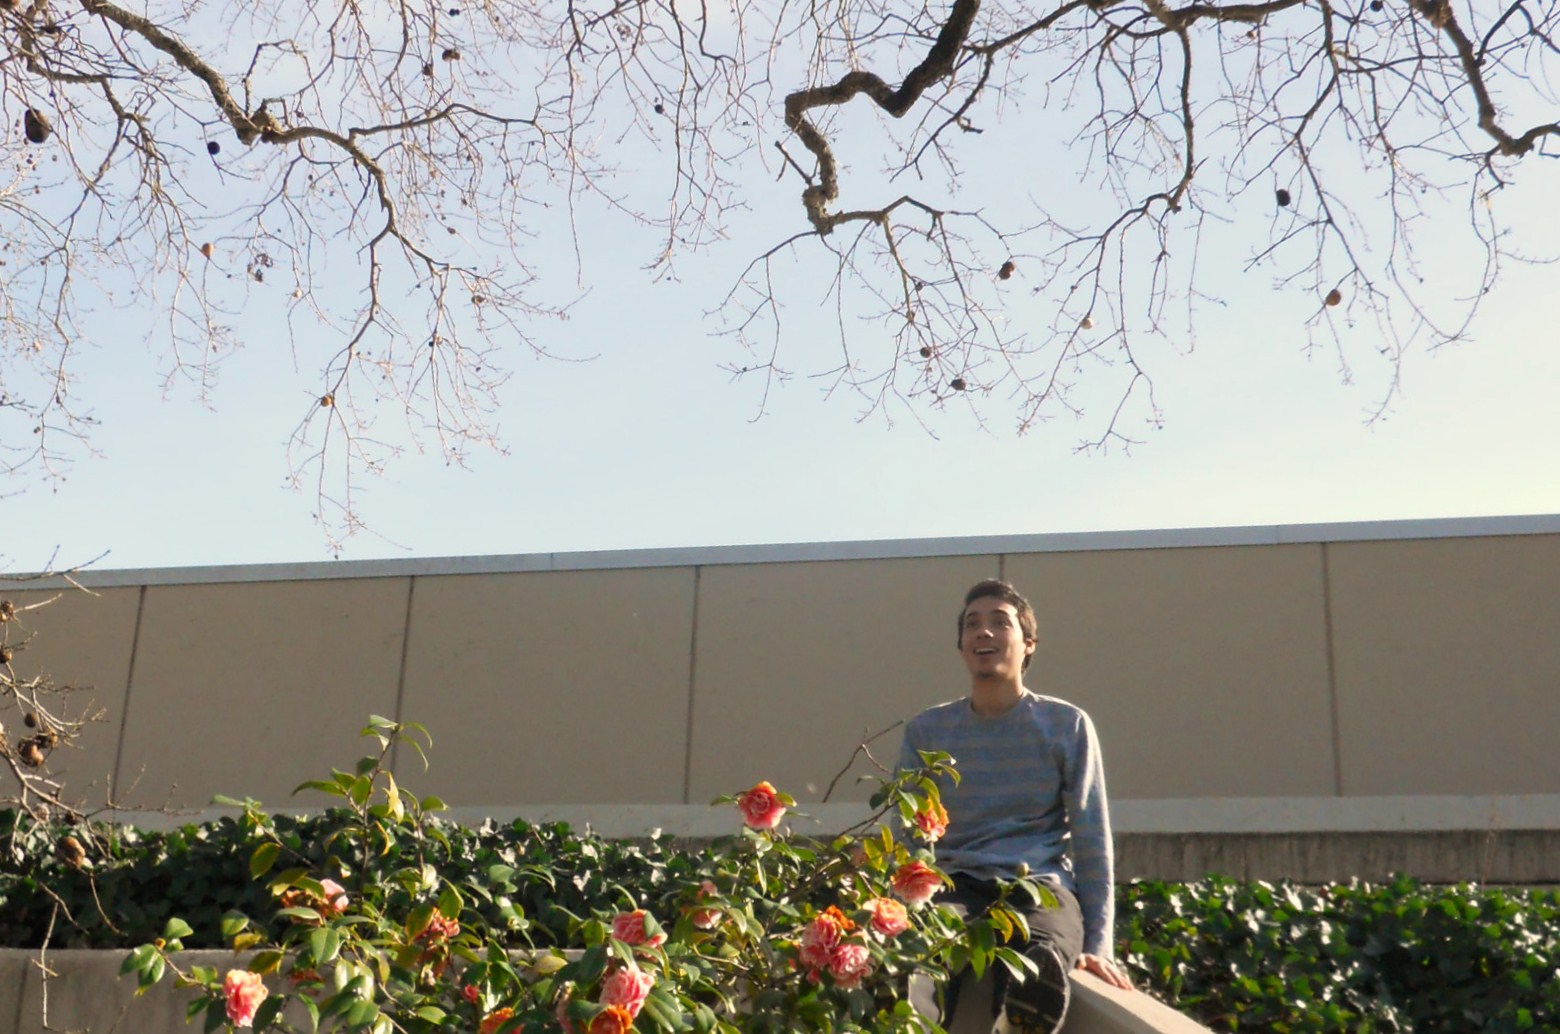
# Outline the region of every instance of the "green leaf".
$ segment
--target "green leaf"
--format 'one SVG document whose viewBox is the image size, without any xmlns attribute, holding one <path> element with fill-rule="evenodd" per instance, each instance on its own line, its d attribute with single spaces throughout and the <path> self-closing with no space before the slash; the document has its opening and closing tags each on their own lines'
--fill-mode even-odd
<svg viewBox="0 0 1560 1034">
<path fill-rule="evenodd" d="M 337 796 L 345 796 L 345 790 L 335 782 L 320 780 L 310 780 L 302 783 L 293 789 L 292 794 L 295 795 L 306 789 L 311 789 Z"/>
<path fill-rule="evenodd" d="M 464 899 L 456 887 L 452 884 L 446 884 L 438 897 L 438 909 L 445 917 L 459 920 L 464 908 Z"/>
<path fill-rule="evenodd" d="M 386 779 L 386 794 L 390 817 L 398 824 L 404 820 L 404 807 L 393 774 L 387 770 L 384 774 Z"/>
<path fill-rule="evenodd" d="M 251 959 L 247 967 L 248 971 L 263 974 L 274 972 L 278 969 L 284 953 L 279 950 L 272 949 L 256 953 Z"/>
<path fill-rule="evenodd" d="M 334 960 L 339 952 L 342 941 L 342 935 L 337 931 L 327 926 L 313 930 L 309 937 L 309 950 L 316 964 L 323 964 Z"/>
<path fill-rule="evenodd" d="M 260 844 L 251 855 L 249 863 L 249 870 L 252 878 L 258 879 L 264 875 L 273 867 L 280 853 L 280 844 L 274 841 L 267 841 Z"/>
<path fill-rule="evenodd" d="M 287 1002 L 287 996 L 278 994 L 272 994 L 263 1001 L 257 1010 L 253 1020 L 253 1030 L 258 1031 L 263 1031 L 272 1025 Z"/>
<path fill-rule="evenodd" d="M 371 1024 L 380 1014 L 378 1006 L 371 1000 L 365 999 L 359 999 L 348 1008 L 345 1014 L 345 1018 L 348 1025 L 354 1027 L 362 1027 Z"/>
<path fill-rule="evenodd" d="M 194 932 L 187 922 L 177 917 L 167 919 L 162 935 L 164 940 L 174 940 L 189 936 Z"/>
<path fill-rule="evenodd" d="M 414 907 L 408 915 L 405 926 L 408 937 L 415 938 L 425 930 L 435 910 L 435 906 L 426 904 Z"/>
<path fill-rule="evenodd" d="M 447 1014 L 443 1009 L 433 1005 L 425 1005 L 415 1010 L 414 1015 L 421 1019 L 431 1023 L 438 1024 L 444 1020 Z"/>
<path fill-rule="evenodd" d="M 132 972 L 144 971 L 150 960 L 157 954 L 154 946 L 148 944 L 139 946 L 127 955 L 120 968 L 120 975 L 126 975 Z"/>
<path fill-rule="evenodd" d="M 211 1034 L 226 1023 L 225 1010 L 220 1003 L 213 1001 L 207 1011 L 203 1026 L 204 1034 Z"/>
<path fill-rule="evenodd" d="M 222 916 L 220 924 L 221 937 L 226 942 L 247 928 L 250 920 L 244 914 L 235 910 L 230 910 Z"/>
<path fill-rule="evenodd" d="M 280 909 L 276 913 L 277 917 L 297 919 L 307 921 L 318 921 L 320 917 L 318 912 L 311 908 L 299 906 L 294 906 Z"/>
</svg>

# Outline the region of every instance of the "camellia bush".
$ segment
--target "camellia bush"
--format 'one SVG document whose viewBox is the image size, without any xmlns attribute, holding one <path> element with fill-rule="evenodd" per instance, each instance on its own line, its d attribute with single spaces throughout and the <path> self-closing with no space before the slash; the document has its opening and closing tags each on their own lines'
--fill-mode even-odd
<svg viewBox="0 0 1560 1034">
<path fill-rule="evenodd" d="M 308 1029 L 389 1033 L 555 1031 L 577 1034 L 668 1032 L 912 1031 L 936 1028 L 908 1002 L 907 988 L 913 976 L 941 982 L 949 973 L 1001 964 L 1023 979 L 1034 967 L 1016 949 L 1028 933 L 1008 895 L 1048 904 L 1052 897 L 1036 880 L 1016 880 L 991 910 L 965 919 L 930 904 L 947 879 L 932 863 L 931 846 L 947 826 L 935 778 L 956 776 L 947 755 L 924 754 L 925 768 L 886 780 L 872 801 L 876 812 L 858 828 L 827 843 L 798 839 L 781 828 L 793 800 L 765 782 L 714 803 L 733 805 L 733 833 L 638 886 L 608 886 L 578 913 L 551 899 L 544 907 L 550 925 L 538 930 L 522 902 L 557 886 L 550 868 L 495 860 L 476 874 L 459 856 L 462 848 L 433 817 L 444 805 L 399 787 L 385 762 L 396 740 L 421 749 L 422 728 L 375 718 L 365 731 L 381 748 L 348 771 L 302 785 L 339 798 L 347 814 L 317 851 L 307 851 L 255 802 L 244 802 L 243 823 L 252 841 L 248 871 L 264 888 L 267 915 L 233 908 L 219 918 L 221 939 L 248 961 L 227 971 L 180 964 L 176 954 L 196 932 L 183 918 L 170 918 L 160 937 L 129 952 L 122 969 L 145 990 L 170 977 L 190 991 L 189 1017 L 202 1017 L 205 1028 L 296 1029 L 287 1017 L 306 1016 Z"/>
<path fill-rule="evenodd" d="M 928 757 L 928 770 L 883 787 L 878 814 L 901 835 L 886 842 L 876 824 L 824 843 L 787 835 L 779 810 L 790 801 L 763 784 L 731 798 L 733 835 L 709 844 L 682 844 L 662 835 L 621 841 L 522 819 L 465 826 L 440 818 L 441 802 L 394 787 L 380 754 L 317 784 L 341 806 L 302 817 L 269 814 L 244 801 L 239 816 L 157 832 L 0 812 L 0 946 L 133 950 L 126 969 L 138 983 L 185 979 L 192 1011 L 214 1030 L 253 1010 L 251 1025 L 285 1015 L 306 1029 L 313 1014 L 325 1028 L 433 1030 L 560 1030 L 559 1003 L 576 1034 L 587 1034 L 613 1001 L 638 997 L 630 978 L 647 987 L 633 1029 L 713 1029 L 895 1029 L 919 1023 L 900 1003 L 903 977 L 916 971 L 937 979 L 966 959 L 982 966 L 1010 957 L 1002 913 L 962 924 L 932 903 L 915 908 L 903 894 L 934 885 L 927 871 L 910 868 L 898 891 L 893 877 L 915 861 L 931 870 L 928 851 L 943 819 L 930 775 L 946 769 L 946 758 Z M 1140 986 L 1216 1030 L 1318 1034 L 1373 1032 L 1560 1031 L 1560 890 L 1424 884 L 1410 878 L 1313 886 L 1211 877 L 1195 882 L 1134 881 L 1117 886 L 1117 954 Z M 177 969 L 179 948 L 241 947 L 233 973 Z M 90 846 L 87 859 L 58 848 L 66 836 Z M 407 731 L 378 721 L 369 731 L 388 740 Z M 761 1001 L 778 1017 L 767 1024 L 754 1006 Z M 870 968 L 850 987 L 864 957 Z"/>
</svg>

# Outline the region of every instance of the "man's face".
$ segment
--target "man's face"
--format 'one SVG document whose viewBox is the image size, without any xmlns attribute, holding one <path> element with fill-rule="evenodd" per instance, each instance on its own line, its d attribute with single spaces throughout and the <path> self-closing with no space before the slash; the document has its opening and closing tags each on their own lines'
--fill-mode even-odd
<svg viewBox="0 0 1560 1034">
<path fill-rule="evenodd" d="M 974 600 L 967 606 L 962 617 L 959 644 L 961 654 L 972 676 L 978 679 L 1021 679 L 1024 661 L 1035 650 L 1035 640 L 1025 639 L 1014 605 L 993 597 L 982 597 Z"/>
</svg>

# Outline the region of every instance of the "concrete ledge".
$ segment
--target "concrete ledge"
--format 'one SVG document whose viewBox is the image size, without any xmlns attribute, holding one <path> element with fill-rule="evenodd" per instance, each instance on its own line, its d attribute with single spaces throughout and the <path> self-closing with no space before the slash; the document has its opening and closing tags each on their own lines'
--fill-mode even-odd
<svg viewBox="0 0 1560 1034">
<path fill-rule="evenodd" d="M 1560 794 L 1515 796 L 1314 798 L 1251 798 L 1117 801 L 1112 805 L 1118 879 L 1196 880 L 1213 873 L 1244 879 L 1291 879 L 1314 884 L 1356 878 L 1378 881 L 1398 872 L 1431 882 L 1477 882 L 1526 885 L 1560 883 Z M 704 805 L 654 804 L 650 805 L 535 805 L 452 809 L 446 816 L 465 825 L 478 825 L 490 817 L 504 824 L 520 817 L 539 824 L 558 821 L 611 838 L 645 837 L 656 831 L 693 841 L 733 833 L 738 827 L 735 810 Z M 824 836 L 851 827 L 870 815 L 864 804 L 803 804 L 786 819 L 796 832 Z M 147 829 L 167 829 L 235 814 L 236 810 L 215 808 L 179 815 L 122 812 L 108 817 Z"/>
<path fill-rule="evenodd" d="M 52 975 L 45 982 L 38 952 L 0 948 L 0 1029 L 22 1034 L 56 1034 L 62 1030 L 85 1034 L 186 1034 L 193 1029 L 185 1019 L 190 992 L 175 988 L 168 977 L 148 994 L 136 999 L 134 980 L 117 975 L 126 951 L 49 951 L 42 961 Z M 1117 991 L 1085 973 L 1074 974 L 1072 1005 L 1061 1034 L 1199 1034 L 1207 1029 L 1144 993 Z M 240 965 L 244 958 L 227 951 L 190 951 L 175 955 L 182 969 L 201 964 L 222 971 Z M 967 1023 L 956 1023 L 953 1034 L 960 1034 L 969 1022 L 983 1014 L 989 1016 L 989 979 L 970 988 L 968 1008 L 959 1009 Z M 296 1017 L 289 1011 L 284 1017 L 307 1028 L 306 1015 L 300 1010 Z M 45 993 L 47 997 L 47 1023 L 45 1027 Z"/>
<path fill-rule="evenodd" d="M 1560 514 L 1535 514 L 1289 525 L 1268 525 L 1002 535 L 917 539 L 896 539 L 659 548 L 504 555 L 337 561 L 172 568 L 82 570 L 74 580 L 88 587 L 281 581 L 325 579 L 721 565 L 1111 550 L 1118 550 L 1556 534 L 1560 532 Z M 63 578 L 24 582 L 25 573 L 0 579 L 0 589 L 70 587 Z"/>
<path fill-rule="evenodd" d="M 1427 796 L 1117 799 L 1111 805 L 1113 830 L 1118 838 L 1127 835 L 1418 833 L 1487 833 L 1493 831 L 1560 831 L 1560 794 Z M 708 838 L 733 832 L 740 826 L 734 808 L 694 804 L 541 804 L 459 807 L 443 813 L 447 818 L 471 826 L 490 818 L 506 823 L 521 818 L 539 824 L 561 821 L 612 838 L 646 836 L 657 830 L 677 837 Z M 787 824 L 799 833 L 833 834 L 865 820 L 871 811 L 863 803 L 823 804 L 803 802 L 787 816 Z M 239 814 L 237 809 L 216 807 L 176 814 L 125 811 L 101 813 L 100 818 L 146 829 L 167 829 Z M 281 808 L 279 814 L 307 814 L 311 809 Z"/>
<path fill-rule="evenodd" d="M 1060 1034 L 1205 1034 L 1210 1030 L 1144 992 L 1115 989 L 1088 973 L 1073 971 L 1070 1005 Z M 961 991 L 959 1003 L 949 1034 L 990 1034 L 992 1028 L 991 1011 L 992 982 L 989 973 L 985 979 L 967 983 Z"/>
</svg>

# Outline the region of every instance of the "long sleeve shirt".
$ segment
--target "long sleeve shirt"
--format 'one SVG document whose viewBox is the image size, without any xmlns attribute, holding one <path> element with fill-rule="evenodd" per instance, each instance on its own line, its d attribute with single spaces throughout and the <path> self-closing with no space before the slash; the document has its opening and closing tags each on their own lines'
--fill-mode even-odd
<svg viewBox="0 0 1560 1034">
<path fill-rule="evenodd" d="M 1114 909 L 1113 852 L 1101 755 L 1092 721 L 1082 709 L 1058 699 L 1035 694 L 1026 689 L 1015 708 L 992 718 L 976 715 L 967 697 L 935 706 L 912 718 L 905 730 L 899 762 L 900 769 L 920 768 L 919 750 L 943 751 L 953 756 L 960 779 L 957 787 L 945 778 L 939 788 L 949 819 L 948 830 L 936 846 L 937 864 L 948 873 L 963 872 L 980 879 L 1015 878 L 1019 863 L 1026 863 L 1031 875 L 1053 880 L 1077 896 L 1084 924 L 1084 952 L 1112 957 Z"/>
</svg>

